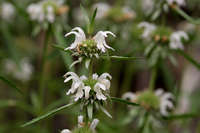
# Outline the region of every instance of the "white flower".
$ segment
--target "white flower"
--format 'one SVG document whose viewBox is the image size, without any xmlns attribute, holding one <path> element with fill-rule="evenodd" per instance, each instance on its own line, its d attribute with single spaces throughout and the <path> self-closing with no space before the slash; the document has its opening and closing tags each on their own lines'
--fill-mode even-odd
<svg viewBox="0 0 200 133">
<path fill-rule="evenodd" d="M 122 9 L 122 11 L 128 19 L 131 19 L 136 17 L 136 13 L 129 7 L 128 6 L 124 6 Z"/>
<path fill-rule="evenodd" d="M 5 2 L 4 2 L 0 8 L 1 8 L 0 12 L 2 19 L 6 20 L 10 20 L 13 16 L 15 13 L 15 9 L 13 5 L 9 3 Z"/>
<path fill-rule="evenodd" d="M 40 23 L 46 21 L 50 23 L 53 23 L 55 21 L 56 13 L 56 7 L 58 7 L 62 5 L 63 4 L 63 0 L 57 0 L 59 1 L 52 0 L 44 1 L 46 0 L 36 3 L 30 4 L 27 9 L 27 13 L 28 13 L 31 19 L 31 20 L 36 21 L 38 21 Z"/>
<path fill-rule="evenodd" d="M 84 127 L 83 126 L 83 115 L 79 115 L 78 118 L 78 128 Z"/>
<path fill-rule="evenodd" d="M 138 96 L 134 93 L 130 92 L 125 92 L 127 93 L 123 94 L 122 98 L 126 100 L 132 101 L 132 102 L 136 101 L 137 97 Z"/>
<path fill-rule="evenodd" d="M 60 132 L 63 133 L 70 133 L 72 132 L 68 129 L 64 129 Z"/>
<path fill-rule="evenodd" d="M 166 0 L 169 5 L 174 4 L 174 3 L 180 6 L 185 6 L 186 5 L 185 0 Z"/>
<path fill-rule="evenodd" d="M 156 31 L 156 26 L 153 24 L 146 22 L 142 22 L 137 26 L 140 28 L 144 28 L 143 35 L 142 33 L 142 38 L 147 39 L 145 40 L 150 40 L 151 39 L 151 35 L 154 31 L 155 29 Z"/>
<path fill-rule="evenodd" d="M 178 31 L 173 33 L 172 33 L 170 37 L 170 42 L 169 47 L 172 49 L 184 49 L 184 47 L 182 43 L 182 39 L 187 40 L 189 39 L 188 35 L 184 32 L 182 31 Z"/>
<path fill-rule="evenodd" d="M 63 76 L 67 79 L 64 80 L 64 84 L 65 83 L 71 80 L 72 80 L 72 85 L 68 92 L 66 93 L 67 95 L 72 94 L 74 94 L 76 91 L 75 98 L 74 100 L 77 101 L 83 97 L 84 93 L 84 89 L 85 87 L 83 81 L 84 80 L 87 78 L 84 76 L 79 77 L 76 73 L 72 72 L 69 72 L 67 73 Z"/>
<path fill-rule="evenodd" d="M 148 14 L 152 13 L 154 6 L 155 5 L 154 0 L 142 0 L 142 9 L 145 15 L 150 15 Z"/>
<path fill-rule="evenodd" d="M 17 79 L 22 81 L 25 82 L 29 80 L 30 80 L 31 76 L 33 72 L 33 67 L 30 63 L 30 62 L 28 58 L 24 58 L 17 64 L 12 60 L 8 59 L 4 60 L 5 69 L 6 73 L 11 75 Z"/>
<path fill-rule="evenodd" d="M 96 96 L 98 100 L 105 100 L 107 99 L 102 92 L 102 90 L 104 91 L 109 90 L 110 86 L 110 80 L 108 80 L 112 78 L 110 74 L 106 73 L 103 73 L 103 74 L 98 77 L 98 76 L 97 74 L 93 74 L 93 76 L 92 76 L 94 80 L 97 80 L 97 82 L 94 87 L 94 91 L 96 92 Z M 108 77 L 109 79 L 106 78 Z"/>
<path fill-rule="evenodd" d="M 95 92 L 95 95 L 98 100 L 105 100 L 107 99 L 104 93 L 109 90 L 110 86 L 110 81 L 109 79 L 113 78 L 107 73 L 103 73 L 102 75 L 98 76 L 97 74 L 93 74 L 91 79 L 84 76 L 79 77 L 78 75 L 73 72 L 67 72 L 64 76 L 65 78 L 64 83 L 68 82 L 68 81 L 72 80 L 72 84 L 71 87 L 66 94 L 68 94 L 67 95 L 76 93 L 74 97 L 75 97 L 75 101 L 77 101 L 82 98 L 88 99 L 90 96 L 90 92 L 91 90 Z"/>
<path fill-rule="evenodd" d="M 99 2 L 101 3 L 97 3 L 93 5 L 94 10 L 96 7 L 97 9 L 96 19 L 101 19 L 105 17 L 110 9 L 111 8 L 110 5 L 107 4 L 107 3 Z"/>
<path fill-rule="evenodd" d="M 95 131 L 97 124 L 98 126 L 99 120 L 98 119 L 94 119 L 91 124 L 90 127 L 91 130 L 94 131 Z"/>
<path fill-rule="evenodd" d="M 160 111 L 161 115 L 166 116 L 170 115 L 169 114 L 168 109 L 173 109 L 174 107 L 172 100 L 174 100 L 174 96 L 170 93 L 166 92 L 168 93 L 163 93 L 165 92 L 161 89 L 159 89 L 155 91 L 155 95 L 159 97 L 160 101 Z"/>
<path fill-rule="evenodd" d="M 75 27 L 77 28 L 72 29 L 72 31 L 66 34 L 65 37 L 70 36 L 68 35 L 74 34 L 75 36 L 75 41 L 69 46 L 71 47 L 68 47 L 64 50 L 72 50 L 77 49 L 79 45 L 80 45 L 85 41 L 87 40 L 84 32 L 80 27 Z M 108 31 L 100 31 L 92 38 L 96 44 L 97 50 L 98 48 L 101 52 L 105 53 L 103 52 L 106 52 L 106 49 L 110 49 L 114 50 L 113 48 L 109 47 L 106 43 L 105 38 L 106 38 L 108 34 L 110 34 L 115 37 L 115 36 L 112 32 Z"/>
</svg>

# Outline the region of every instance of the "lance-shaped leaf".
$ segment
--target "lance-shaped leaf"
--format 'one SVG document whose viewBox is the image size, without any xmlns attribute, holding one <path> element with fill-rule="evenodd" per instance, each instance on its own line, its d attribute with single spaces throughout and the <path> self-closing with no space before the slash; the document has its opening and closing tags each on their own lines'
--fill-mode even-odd
<svg viewBox="0 0 200 133">
<path fill-rule="evenodd" d="M 0 76 L 0 80 L 1 80 L 9 86 L 14 89 L 21 94 L 23 94 L 21 90 L 22 89 L 20 89 L 13 83 L 2 76 Z"/>
<path fill-rule="evenodd" d="M 108 58 L 112 59 L 121 60 L 140 60 L 145 58 L 141 57 L 132 57 L 118 56 L 101 56 L 100 58 L 104 59 L 108 59 Z"/>
<path fill-rule="evenodd" d="M 111 96 L 111 100 L 115 102 L 120 102 L 124 104 L 135 106 L 139 106 L 139 104 L 131 102 L 128 101 L 120 98 L 112 97 Z"/>
<path fill-rule="evenodd" d="M 73 103 L 67 104 L 65 105 L 55 109 L 43 115 L 33 119 L 33 120 L 30 121 L 22 125 L 21 126 L 21 127 L 25 127 L 32 124 L 37 122 L 41 120 L 51 116 L 59 112 L 60 111 L 61 111 L 67 108 L 71 107 L 76 104 L 78 103 L 76 102 L 77 103 Z"/>
<path fill-rule="evenodd" d="M 200 70 L 200 64 L 196 61 L 189 55 L 183 51 L 181 50 L 176 50 L 178 54 L 182 55 L 186 60 L 187 60 L 198 69 Z"/>
<path fill-rule="evenodd" d="M 200 19 L 195 19 L 191 17 L 187 14 L 181 9 L 177 6 L 173 6 L 172 8 L 179 14 L 184 18 L 191 23 L 198 25 L 200 25 Z"/>
</svg>

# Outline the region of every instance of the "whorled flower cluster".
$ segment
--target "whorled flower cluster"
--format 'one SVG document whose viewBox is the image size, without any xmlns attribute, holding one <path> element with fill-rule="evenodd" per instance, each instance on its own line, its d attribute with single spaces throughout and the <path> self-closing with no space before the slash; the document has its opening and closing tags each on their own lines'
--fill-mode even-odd
<svg viewBox="0 0 200 133">
<path fill-rule="evenodd" d="M 82 61 L 84 57 L 89 58 L 90 58 L 94 57 L 99 58 L 99 55 L 106 52 L 108 48 L 109 49 L 114 50 L 113 48 L 107 45 L 106 40 L 106 36 L 107 38 L 109 34 L 115 37 L 115 34 L 109 31 L 101 31 L 97 32 L 97 33 L 94 37 L 90 38 L 86 38 L 86 36 L 83 30 L 79 27 L 76 27 L 72 29 L 72 31 L 66 34 L 65 33 L 65 37 L 69 37 L 68 36 L 73 34 L 75 35 L 75 39 L 74 41 L 69 47 L 65 48 L 65 50 L 69 50 L 73 52 L 73 56 L 78 56 L 79 58 L 78 60 L 72 63 L 71 67 L 76 64 L 81 62 Z M 89 66 L 89 62 L 86 62 L 86 67 Z"/>
<path fill-rule="evenodd" d="M 186 32 L 182 31 L 174 31 L 176 32 L 172 32 L 168 37 L 168 35 L 164 36 L 164 40 L 169 42 L 169 48 L 172 49 L 184 49 L 183 40 L 187 41 L 188 39 L 189 41 L 189 38 Z M 154 38 L 157 42 L 161 37 L 160 36 L 155 34 L 156 29 L 157 31 L 157 26 L 153 24 L 146 22 L 141 22 L 138 26 L 138 28 L 143 28 L 143 32 L 141 36 L 144 39 L 148 41 L 152 41 Z"/>
<path fill-rule="evenodd" d="M 64 0 L 43 0 L 43 1 L 36 3 L 30 4 L 27 8 L 27 12 L 29 15 L 31 20 L 36 21 L 40 23 L 44 22 L 53 23 L 55 20 L 56 16 L 58 12 L 57 12 L 60 7 L 61 7 L 64 2 Z"/>
<path fill-rule="evenodd" d="M 78 117 L 78 129 L 82 128 L 86 126 L 90 127 L 87 129 L 91 131 L 91 132 L 95 132 L 96 126 L 98 125 L 99 121 L 98 119 L 92 119 L 94 120 L 90 123 L 92 124 L 86 125 L 83 120 L 83 116 L 81 115 L 79 116 Z M 64 129 L 60 132 L 63 133 L 71 133 L 74 132 L 69 130 L 69 129 Z"/>
<path fill-rule="evenodd" d="M 68 82 L 71 80 L 72 80 L 72 84 L 71 87 L 66 94 L 68 95 L 71 94 L 75 94 L 74 97 L 75 97 L 74 101 L 78 101 L 78 100 L 83 98 L 86 99 L 91 99 L 89 98 L 100 100 L 106 100 L 109 95 L 108 93 L 110 86 L 110 79 L 112 78 L 110 74 L 106 73 L 104 73 L 99 76 L 96 73 L 91 76 L 93 77 L 89 77 L 89 78 L 83 75 L 84 76 L 79 77 L 76 73 L 72 72 L 68 72 L 64 75 L 65 81 L 64 79 L 64 83 Z"/>
<path fill-rule="evenodd" d="M 155 106 L 157 106 L 159 110 L 161 115 L 164 116 L 168 116 L 169 114 L 169 110 L 172 110 L 174 108 L 174 104 L 173 103 L 174 97 L 171 93 L 167 92 L 165 92 L 161 89 L 159 89 L 155 91 L 153 95 L 154 96 L 149 98 L 157 97 L 156 98 L 157 101 L 154 103 L 160 104 Z M 142 103 L 138 103 L 142 105 L 143 103 L 143 101 L 139 101 L 139 97 L 144 94 L 142 93 L 136 93 L 129 92 L 125 93 L 122 97 L 124 99 L 129 100 L 136 103 L 140 102 Z M 144 106 L 148 107 L 151 105 L 145 105 Z"/>
</svg>

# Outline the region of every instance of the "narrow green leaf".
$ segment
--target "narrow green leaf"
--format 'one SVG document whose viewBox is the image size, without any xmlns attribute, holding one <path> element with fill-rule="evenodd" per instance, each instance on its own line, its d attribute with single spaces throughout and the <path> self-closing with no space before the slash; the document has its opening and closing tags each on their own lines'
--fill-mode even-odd
<svg viewBox="0 0 200 133">
<path fill-rule="evenodd" d="M 37 122 L 48 117 L 53 115 L 60 111 L 70 107 L 77 104 L 78 103 L 69 103 L 71 104 L 67 104 L 58 108 L 51 111 L 43 115 L 33 119 L 33 120 L 30 121 L 22 125 L 21 126 L 21 127 L 25 127 L 32 124 Z"/>
<path fill-rule="evenodd" d="M 128 101 L 120 98 L 112 97 L 111 96 L 111 100 L 115 102 L 119 102 L 129 105 L 135 106 L 139 106 L 139 104 L 131 102 Z"/>
<path fill-rule="evenodd" d="M 185 114 L 181 114 L 171 115 L 163 118 L 167 120 L 172 120 L 183 119 L 187 119 L 196 117 L 199 115 L 196 113 L 187 113 Z"/>
<path fill-rule="evenodd" d="M 182 55 L 182 56 L 192 64 L 198 69 L 200 70 L 200 64 L 196 61 L 189 55 L 188 54 L 181 50 L 176 50 L 178 54 Z"/>
<path fill-rule="evenodd" d="M 145 59 L 142 57 L 130 57 L 120 56 L 101 56 L 100 58 L 104 59 L 108 59 L 108 57 L 111 59 L 122 60 L 134 60 Z"/>
<path fill-rule="evenodd" d="M 191 23 L 198 25 L 200 24 L 200 19 L 195 19 L 191 17 L 187 14 L 180 8 L 177 6 L 176 6 L 171 9 L 173 9 L 184 18 Z"/>
<path fill-rule="evenodd" d="M 104 113 L 109 117 L 112 118 L 112 116 L 110 114 L 104 107 L 100 106 L 100 108 L 103 112 Z"/>
<path fill-rule="evenodd" d="M 94 30 L 95 19 L 97 11 L 97 7 L 94 12 L 90 21 L 90 23 L 88 31 L 89 35 L 90 33 L 91 35 Z"/>
<path fill-rule="evenodd" d="M 60 51 L 60 53 L 62 57 L 63 61 L 64 62 L 66 67 L 69 68 L 69 67 L 72 63 L 73 61 L 71 55 L 69 53 L 65 53 L 67 52 L 63 50 L 65 49 L 64 46 L 68 43 L 70 42 L 65 41 L 63 34 L 62 36 L 63 31 L 62 27 L 60 25 L 56 25 L 56 27 L 54 29 L 54 36 L 58 45 L 56 45 L 56 49 L 57 48 L 64 51 L 65 52 Z M 74 71 L 74 68 L 71 68 L 71 71 Z"/>
<path fill-rule="evenodd" d="M 23 94 L 21 90 L 22 89 L 20 89 L 13 83 L 2 76 L 0 76 L 0 80 L 1 80 L 12 88 L 14 89 L 21 94 Z"/>
</svg>

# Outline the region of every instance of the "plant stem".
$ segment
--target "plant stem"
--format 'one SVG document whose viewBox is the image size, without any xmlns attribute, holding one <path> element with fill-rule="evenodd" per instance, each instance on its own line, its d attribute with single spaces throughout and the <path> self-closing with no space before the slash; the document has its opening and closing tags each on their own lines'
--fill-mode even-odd
<svg viewBox="0 0 200 133">
<path fill-rule="evenodd" d="M 93 70 L 93 60 L 92 57 L 90 62 L 89 69 L 89 77 L 92 78 Z"/>
<path fill-rule="evenodd" d="M 48 45 L 49 35 L 49 31 L 46 31 L 44 42 L 43 47 L 42 55 L 41 66 L 41 70 L 39 82 L 39 93 L 41 108 L 43 105 L 43 101 L 44 91 L 45 87 L 44 89 L 45 83 L 45 77 L 44 79 L 45 73 L 44 74 L 45 70 L 46 58 Z"/>
<path fill-rule="evenodd" d="M 153 91 L 155 87 L 155 85 L 157 74 L 157 67 L 156 66 L 152 68 L 151 79 L 150 78 L 149 89 L 151 91 Z"/>
<path fill-rule="evenodd" d="M 144 115 L 144 120 L 141 128 L 140 129 L 139 133 L 141 133 L 145 132 L 145 129 L 148 124 L 149 115 L 147 111 Z"/>
</svg>

